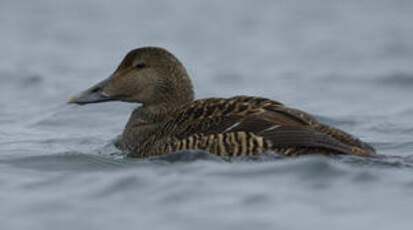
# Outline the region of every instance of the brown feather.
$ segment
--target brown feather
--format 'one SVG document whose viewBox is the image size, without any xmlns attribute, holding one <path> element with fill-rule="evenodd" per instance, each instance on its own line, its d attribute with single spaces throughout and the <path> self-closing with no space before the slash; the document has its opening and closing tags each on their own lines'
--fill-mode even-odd
<svg viewBox="0 0 413 230">
<path fill-rule="evenodd" d="M 343 131 L 319 124 L 312 116 L 298 110 L 292 109 L 271 100 L 252 97 L 241 96 L 227 99 L 217 98 L 204 99 L 196 101 L 182 108 L 175 119 L 168 120 L 155 131 L 140 148 L 133 151 L 131 156 L 144 155 L 154 155 L 163 154 L 165 150 L 174 151 L 193 149 L 205 150 L 215 154 L 232 156 L 260 154 L 265 151 L 273 150 L 285 155 L 299 155 L 314 152 L 330 154 L 345 154 L 370 155 L 375 153 L 367 145 Z"/>
</svg>

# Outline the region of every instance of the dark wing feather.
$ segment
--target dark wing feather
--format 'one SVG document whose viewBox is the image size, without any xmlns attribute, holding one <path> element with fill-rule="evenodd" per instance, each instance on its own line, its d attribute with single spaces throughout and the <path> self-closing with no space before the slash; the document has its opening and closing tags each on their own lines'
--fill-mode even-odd
<svg viewBox="0 0 413 230">
<path fill-rule="evenodd" d="M 270 141 L 272 145 L 271 148 L 275 149 L 294 148 L 297 150 L 304 148 L 311 149 L 326 150 L 332 153 L 345 154 L 353 154 L 352 150 L 348 146 L 329 136 L 306 127 L 285 126 L 281 126 L 270 130 L 267 130 L 257 133 L 258 136 L 261 136 Z"/>
<path fill-rule="evenodd" d="M 184 138 L 188 136 L 192 135 L 195 133 L 200 133 L 208 135 L 209 134 L 218 133 L 222 133 L 224 132 L 240 120 L 242 119 L 242 117 L 234 115 L 235 116 L 228 116 L 214 117 L 206 118 L 202 120 L 197 120 L 193 121 L 190 125 L 187 125 L 178 129 L 176 129 L 174 136 L 178 138 Z"/>
<path fill-rule="evenodd" d="M 332 137 L 348 145 L 356 147 L 365 150 L 367 154 L 371 155 L 375 154 L 375 150 L 373 147 L 357 138 L 339 129 L 335 128 L 322 124 L 318 123 L 311 126 L 313 129 L 323 133 Z"/>
<path fill-rule="evenodd" d="M 324 134 L 341 142 L 344 144 L 355 147 L 355 149 L 360 149 L 364 151 L 366 155 L 371 155 L 375 154 L 374 148 L 368 144 L 349 134 L 339 129 L 328 126 L 320 123 L 312 116 L 302 111 L 284 106 L 266 106 L 265 108 L 270 111 L 276 112 L 278 114 L 283 114 L 290 119 L 293 119 L 305 126 Z M 281 115 L 277 115 L 278 118 Z"/>
</svg>

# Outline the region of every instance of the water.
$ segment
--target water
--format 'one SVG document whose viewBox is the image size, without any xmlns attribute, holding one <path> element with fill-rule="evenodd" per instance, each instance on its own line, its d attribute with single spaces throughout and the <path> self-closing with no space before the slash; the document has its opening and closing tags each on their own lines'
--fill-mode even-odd
<svg viewBox="0 0 413 230">
<path fill-rule="evenodd" d="M 116 1 L 81 0 L 77 1 L 57 1 L 51 0 L 23 1 L 1 0 L 0 5 L 0 108 L 0 229 L 325 229 L 410 229 L 412 225 L 413 201 L 413 106 L 412 102 L 413 82 L 413 2 L 408 0 L 334 1 L 329 0 L 307 1 Z M 389 156 L 382 159 L 364 159 L 356 157 L 323 157 L 317 156 L 283 159 L 270 154 L 257 158 L 228 161 L 200 152 L 189 152 L 142 160 L 123 158 L 113 143 L 122 130 L 130 112 L 136 104 L 108 103 L 80 107 L 64 104 L 69 95 L 86 88 L 109 75 L 129 49 L 146 45 L 167 47 L 183 61 L 192 77 L 198 98 L 212 96 L 230 96 L 240 94 L 260 95 L 278 100 L 316 115 L 322 121 L 352 133 L 375 146 L 380 154 Z"/>
</svg>

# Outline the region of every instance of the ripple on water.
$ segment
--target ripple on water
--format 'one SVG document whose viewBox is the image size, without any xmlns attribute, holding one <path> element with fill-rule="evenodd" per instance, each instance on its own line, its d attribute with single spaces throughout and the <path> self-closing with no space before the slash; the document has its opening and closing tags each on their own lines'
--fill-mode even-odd
<svg viewBox="0 0 413 230">
<path fill-rule="evenodd" d="M 144 159 L 128 158 L 120 151 L 115 147 L 112 140 L 101 148 L 96 149 L 93 153 L 86 153 L 70 151 L 47 155 L 42 155 L 22 157 L 1 160 L 0 163 L 9 164 L 21 168 L 25 168 L 39 170 L 47 170 L 72 171 L 79 170 L 83 171 L 112 169 L 121 168 L 138 164 L 166 165 L 183 164 L 189 164 L 193 162 L 203 161 L 221 164 L 261 165 L 266 165 L 273 162 L 277 163 L 277 167 L 255 167 L 247 172 L 242 169 L 233 168 L 229 171 L 219 172 L 212 172 L 212 174 L 217 173 L 221 175 L 232 176 L 262 174 L 287 173 L 300 171 L 303 172 L 303 177 L 309 176 L 310 177 L 314 176 L 328 178 L 342 175 L 346 173 L 339 167 L 337 167 L 338 163 L 359 167 L 363 166 L 383 168 L 412 168 L 413 164 L 413 158 L 411 154 L 406 157 L 377 155 L 377 157 L 364 158 L 364 157 L 342 155 L 332 156 L 317 155 L 305 156 L 294 158 L 287 158 L 272 152 L 267 152 L 258 156 L 229 158 L 221 157 L 202 151 L 181 151 L 154 157 Z M 404 143 L 410 147 L 413 143 Z"/>
<path fill-rule="evenodd" d="M 126 174 L 127 175 L 122 175 L 115 178 L 111 178 L 109 182 L 101 187 L 96 192 L 92 193 L 91 198 L 105 198 L 109 196 L 124 192 L 125 191 L 132 191 L 137 190 L 142 187 L 146 185 L 148 181 L 143 178 L 142 176 Z"/>
<path fill-rule="evenodd" d="M 10 87 L 10 83 L 17 87 L 22 88 L 32 88 L 38 86 L 43 82 L 44 82 L 44 77 L 38 74 L 32 73 L 28 73 L 24 74 L 20 73 L 4 72 L 0 72 L 0 77 L 1 75 L 0 82 L 0 86 L 6 86 Z"/>
<path fill-rule="evenodd" d="M 413 73 L 409 72 L 394 72 L 396 73 L 391 73 L 384 76 L 375 80 L 378 84 L 386 86 L 395 86 L 397 87 L 411 89 L 411 88 L 413 85 Z"/>
<path fill-rule="evenodd" d="M 7 164 L 19 168 L 31 169 L 35 170 L 44 171 L 65 171 L 80 172 L 85 171 L 108 170 L 126 167 L 128 165 L 128 161 L 119 160 L 103 155 L 86 154 L 79 152 L 64 152 L 62 153 L 47 155 L 32 156 L 8 159 L 0 161 L 0 163 Z"/>
</svg>

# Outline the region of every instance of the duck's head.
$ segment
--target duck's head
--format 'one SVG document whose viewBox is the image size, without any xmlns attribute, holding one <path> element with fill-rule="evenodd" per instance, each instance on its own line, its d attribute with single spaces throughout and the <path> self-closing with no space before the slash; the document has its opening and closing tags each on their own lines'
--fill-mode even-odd
<svg viewBox="0 0 413 230">
<path fill-rule="evenodd" d="M 177 105 L 189 102 L 193 100 L 193 93 L 192 84 L 184 67 L 180 61 L 172 54 L 163 48 L 151 47 L 145 47 L 131 50 L 124 58 L 117 68 L 108 78 L 84 91 L 71 97 L 67 103 L 83 104 L 96 103 L 111 101 L 119 101 L 141 103 L 145 106 L 153 106 L 163 104 L 170 104 Z"/>
</svg>

